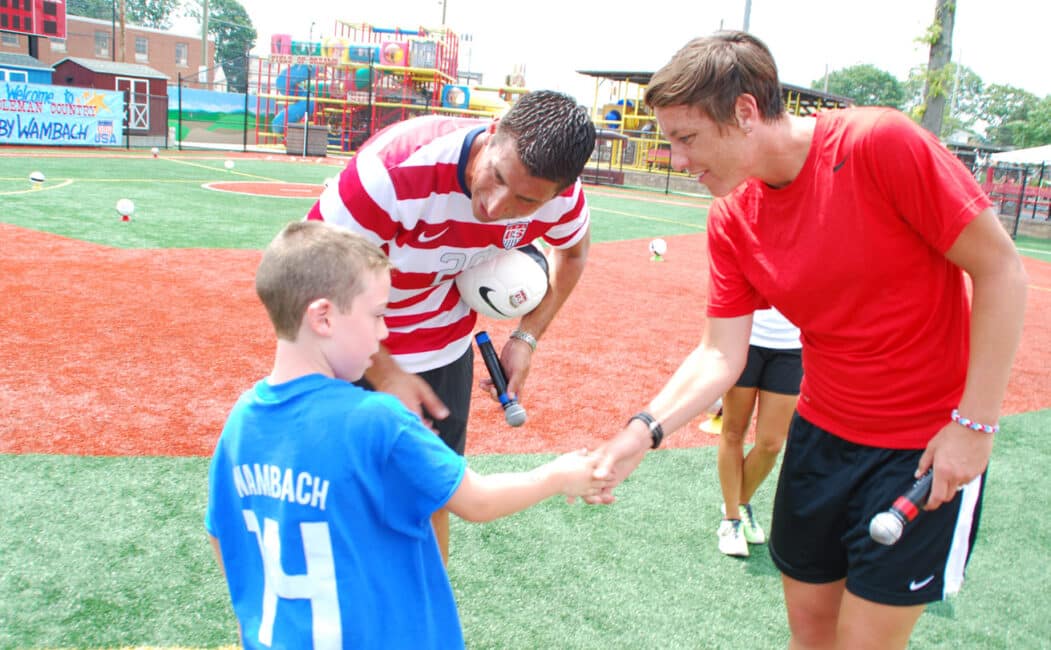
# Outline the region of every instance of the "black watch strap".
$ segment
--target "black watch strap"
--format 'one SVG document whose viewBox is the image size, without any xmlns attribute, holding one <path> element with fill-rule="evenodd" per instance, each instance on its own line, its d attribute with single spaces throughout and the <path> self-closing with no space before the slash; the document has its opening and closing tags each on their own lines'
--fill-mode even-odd
<svg viewBox="0 0 1051 650">
<path fill-rule="evenodd" d="M 664 432 L 660 423 L 649 413 L 645 411 L 641 411 L 629 418 L 629 423 L 633 420 L 641 420 L 647 427 L 651 434 L 652 442 L 651 449 L 657 449 L 662 441 L 664 436 Z"/>
</svg>

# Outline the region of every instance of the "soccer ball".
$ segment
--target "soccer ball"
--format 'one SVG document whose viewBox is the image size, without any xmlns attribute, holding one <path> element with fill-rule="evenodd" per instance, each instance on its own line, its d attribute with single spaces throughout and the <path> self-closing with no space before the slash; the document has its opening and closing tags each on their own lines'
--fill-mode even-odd
<svg viewBox="0 0 1051 650">
<path fill-rule="evenodd" d="M 500 252 L 481 263 L 467 269 L 456 276 L 455 282 L 462 300 L 473 310 L 492 319 L 503 320 L 521 317 L 534 309 L 544 297 L 548 289 L 548 265 L 544 254 L 533 245 L 527 245 L 519 248 Z"/>
<path fill-rule="evenodd" d="M 234 168 L 235 164 L 232 160 L 225 160 L 224 165 L 225 169 L 230 170 Z"/>
<path fill-rule="evenodd" d="M 667 244 L 665 240 L 659 238 L 651 240 L 649 244 L 649 250 L 651 254 L 658 256 L 662 256 L 666 254 L 667 250 Z"/>
</svg>

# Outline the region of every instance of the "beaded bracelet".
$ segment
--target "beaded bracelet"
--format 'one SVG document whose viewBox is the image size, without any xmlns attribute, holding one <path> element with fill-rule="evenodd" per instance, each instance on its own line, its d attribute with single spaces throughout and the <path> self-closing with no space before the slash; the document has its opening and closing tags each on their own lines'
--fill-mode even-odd
<svg viewBox="0 0 1051 650">
<path fill-rule="evenodd" d="M 992 425 L 981 424 L 961 415 L 957 409 L 953 409 L 951 416 L 953 422 L 975 431 L 983 432 L 989 434 L 995 434 L 999 432 L 1000 428 L 998 424 Z"/>
</svg>

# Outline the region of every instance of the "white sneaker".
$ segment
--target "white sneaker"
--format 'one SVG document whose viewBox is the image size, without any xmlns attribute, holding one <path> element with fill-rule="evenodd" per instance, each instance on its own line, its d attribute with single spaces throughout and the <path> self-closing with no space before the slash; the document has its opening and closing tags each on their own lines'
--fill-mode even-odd
<svg viewBox="0 0 1051 650">
<path fill-rule="evenodd" d="M 761 527 L 755 519 L 751 504 L 739 504 L 739 513 L 742 525 L 742 531 L 748 544 L 762 544 L 766 543 L 766 538 L 765 533 Z M 719 509 L 725 518 L 726 511 L 725 504 L 721 504 Z"/>
<path fill-rule="evenodd" d="M 736 520 L 724 519 L 720 524 L 717 533 L 718 541 L 718 545 L 720 552 L 726 555 L 740 557 L 749 557 L 748 545 L 742 531 L 741 520 Z"/>
</svg>

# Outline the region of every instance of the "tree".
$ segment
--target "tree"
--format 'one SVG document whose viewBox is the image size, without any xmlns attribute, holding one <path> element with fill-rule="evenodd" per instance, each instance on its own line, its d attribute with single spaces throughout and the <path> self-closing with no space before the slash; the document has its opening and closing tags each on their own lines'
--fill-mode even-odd
<svg viewBox="0 0 1051 650">
<path fill-rule="evenodd" d="M 1033 95 L 1031 104 L 1027 104 L 1017 113 L 1013 114 L 1007 119 L 996 126 L 992 131 L 1001 140 L 998 144 L 1020 148 L 1024 148 L 1051 144 L 1051 96 L 1037 100 Z"/>
<path fill-rule="evenodd" d="M 869 106 L 885 106 L 901 109 L 905 98 L 905 92 L 903 86 L 893 75 L 870 64 L 860 64 L 832 72 L 827 77 L 828 92 L 854 99 L 858 105 Z M 816 89 L 823 88 L 825 80 L 815 80 L 811 86 Z"/>
<path fill-rule="evenodd" d="M 930 44 L 930 50 L 924 94 L 924 102 L 921 108 L 920 123 L 924 128 L 937 135 L 941 134 L 945 107 L 948 94 L 948 83 L 950 79 L 945 73 L 947 65 L 951 58 L 952 41 L 955 13 L 955 0 L 937 0 L 934 21 L 923 40 Z"/>
<path fill-rule="evenodd" d="M 1030 118 L 1019 130 L 1019 138 L 1018 147 L 1030 147 L 1051 144 L 1051 95 L 1040 100 L 1029 114 Z"/>
<path fill-rule="evenodd" d="M 231 92 L 247 92 L 246 66 L 246 57 L 255 44 L 257 37 L 257 32 L 243 6 L 236 0 L 202 0 L 208 3 L 208 33 L 215 37 L 217 62 L 222 66 Z M 201 21 L 202 15 L 201 7 L 191 5 L 187 14 Z"/>
<path fill-rule="evenodd" d="M 945 65 L 939 75 L 945 78 L 945 96 L 943 97 L 939 131 L 934 133 L 943 139 L 961 131 L 967 132 L 971 139 L 984 140 L 979 122 L 984 120 L 986 101 L 983 80 L 970 68 L 950 62 Z M 914 117 L 925 116 L 927 111 L 934 110 L 933 105 L 925 105 L 924 91 L 928 88 L 931 77 L 926 67 L 920 66 L 912 71 L 904 87 L 907 99 L 906 103 Z"/>
<path fill-rule="evenodd" d="M 1039 100 L 1034 94 L 1019 88 L 1007 85 L 992 84 L 986 89 L 981 119 L 988 124 L 986 132 L 988 142 L 994 146 L 1009 147 L 1019 146 L 1017 142 L 1024 137 L 1028 129 L 1029 115 L 1036 110 Z"/>
<path fill-rule="evenodd" d="M 114 3 L 123 1 L 125 5 L 125 22 L 137 25 L 161 29 L 170 29 L 172 15 L 179 6 L 179 0 L 66 0 L 67 14 L 109 21 L 113 20 L 118 11 Z"/>
<path fill-rule="evenodd" d="M 180 4 L 180 0 L 126 0 L 126 20 L 135 24 L 160 29 L 170 29 L 172 24 L 171 17 Z"/>
<path fill-rule="evenodd" d="M 115 12 L 113 0 L 67 0 L 66 5 L 66 10 L 68 15 L 80 16 L 102 20 L 109 20 L 113 19 Z"/>
</svg>

